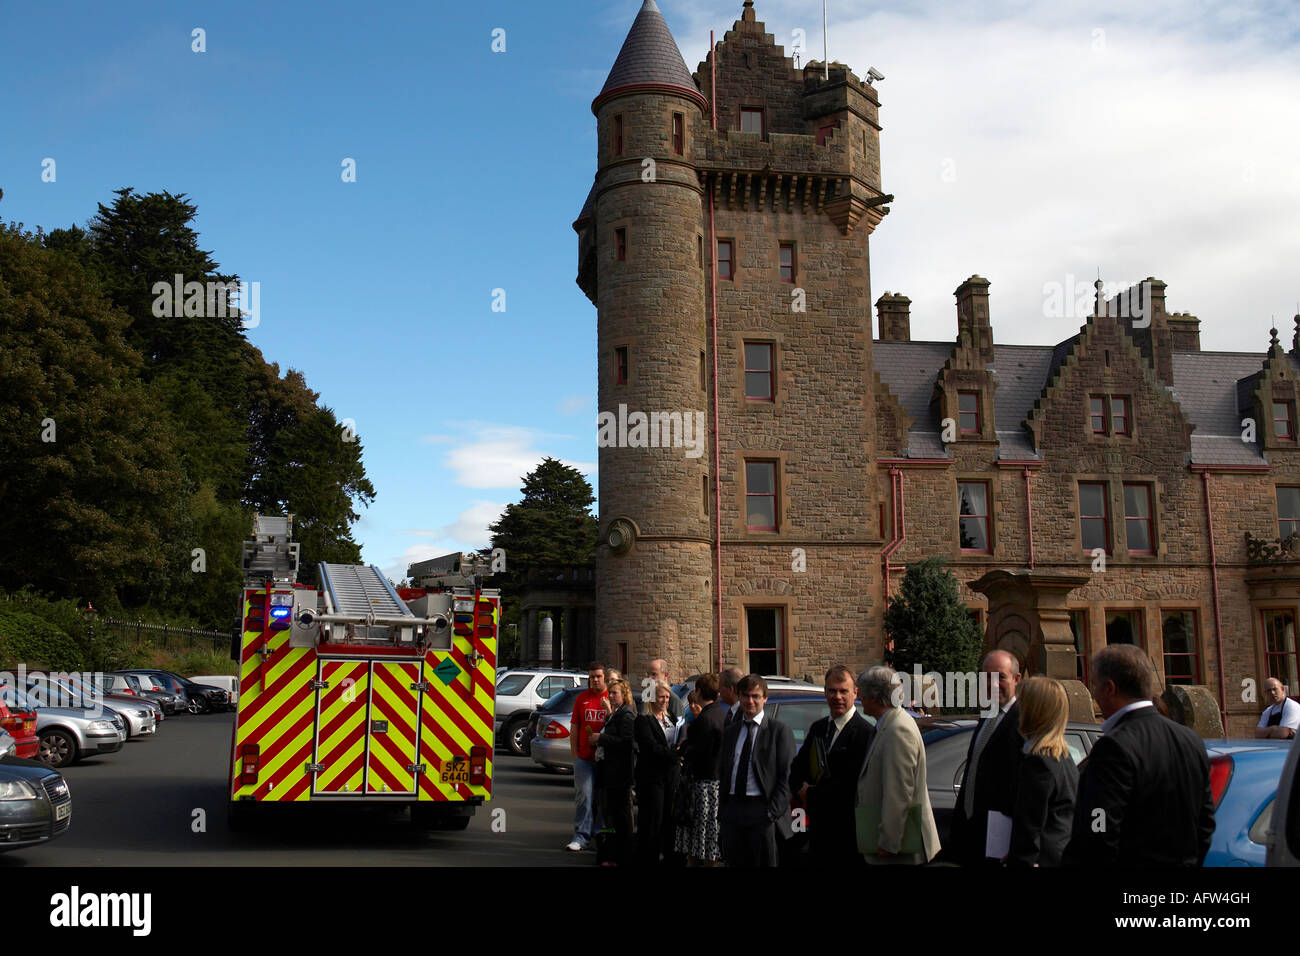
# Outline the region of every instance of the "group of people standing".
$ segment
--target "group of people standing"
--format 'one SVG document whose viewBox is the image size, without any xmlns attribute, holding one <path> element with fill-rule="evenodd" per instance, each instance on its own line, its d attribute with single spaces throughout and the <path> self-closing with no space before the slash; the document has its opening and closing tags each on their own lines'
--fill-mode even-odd
<svg viewBox="0 0 1300 956">
<path fill-rule="evenodd" d="M 972 731 L 947 847 L 941 845 L 928 793 L 925 746 L 916 717 L 902 707 L 899 675 L 886 666 L 871 667 L 856 676 L 842 663 L 827 670 L 823 686 L 829 714 L 810 726 L 797 752 L 791 728 L 765 711 L 769 689 L 763 677 L 734 668 L 698 677 L 685 709 L 667 683 L 667 663 L 653 661 L 643 694 L 635 694 L 621 674 L 593 662 L 588 687 L 575 702 L 571 726 L 575 768 L 575 852 L 594 844 L 599 817 L 610 834 L 600 861 L 607 865 L 678 863 L 697 866 L 773 866 L 782 861 L 781 845 L 797 832 L 806 832 L 811 865 L 922 864 L 940 860 L 961 865 L 1039 866 L 1129 864 L 1199 865 L 1208 850 L 1214 824 L 1207 755 L 1199 737 L 1154 708 L 1155 670 L 1139 648 L 1118 644 L 1101 650 L 1093 662 L 1092 693 L 1106 721 L 1081 775 L 1065 738 L 1070 708 L 1063 684 L 1047 677 L 1022 678 L 1016 658 L 1003 650 L 990 653 L 980 667 L 996 689 L 995 708 Z M 636 836 L 633 840 L 633 790 L 637 807 Z"/>
</svg>

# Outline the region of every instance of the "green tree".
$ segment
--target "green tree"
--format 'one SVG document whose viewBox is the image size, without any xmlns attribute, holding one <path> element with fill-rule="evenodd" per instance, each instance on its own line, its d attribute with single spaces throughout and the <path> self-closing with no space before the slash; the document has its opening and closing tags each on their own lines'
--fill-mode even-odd
<svg viewBox="0 0 1300 956">
<path fill-rule="evenodd" d="M 589 512 L 595 498 L 591 485 L 579 471 L 547 456 L 524 480 L 521 500 L 507 506 L 500 518 L 488 528 L 492 535 L 492 548 L 503 548 L 506 556 L 506 573 L 491 579 L 502 590 L 503 612 L 501 617 L 503 644 L 501 657 L 504 663 L 517 662 L 519 651 L 518 642 L 519 598 L 527 572 L 558 566 L 593 564 L 598 520 Z M 508 631 L 506 625 L 517 625 Z"/>
<path fill-rule="evenodd" d="M 96 279 L 72 257 L 42 248 L 41 238 L 13 225 L 0 228 L 0 499 L 0 588 L 16 589 L 27 585 L 59 597 L 77 595 L 108 605 L 127 595 L 139 602 L 174 586 L 179 573 L 181 550 L 190 533 L 185 476 L 174 460 L 175 435 L 156 391 L 140 380 L 141 356 L 126 341 L 129 318 L 106 301 Z"/>
<path fill-rule="evenodd" d="M 886 654 L 886 662 L 897 670 L 911 672 L 915 665 L 920 665 L 922 672 L 963 673 L 977 670 L 983 639 L 978 626 L 960 599 L 958 581 L 940 558 L 928 558 L 907 567 L 898 595 L 891 597 L 885 616 L 885 628 L 893 643 L 893 650 Z"/>
</svg>

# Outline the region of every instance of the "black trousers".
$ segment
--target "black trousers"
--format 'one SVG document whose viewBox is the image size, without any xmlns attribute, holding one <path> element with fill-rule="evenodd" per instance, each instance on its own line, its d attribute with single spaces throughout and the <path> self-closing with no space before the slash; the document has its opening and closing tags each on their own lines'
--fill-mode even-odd
<svg viewBox="0 0 1300 956">
<path fill-rule="evenodd" d="M 674 809 L 673 805 L 676 783 L 675 774 L 667 778 L 657 779 L 639 778 L 636 787 L 638 812 L 637 817 L 637 863 L 647 866 L 659 865 L 661 853 L 665 862 L 672 862 L 674 855 L 673 839 L 675 832 Z"/>
<path fill-rule="evenodd" d="M 605 819 L 606 825 L 612 827 L 614 831 L 607 859 L 621 866 L 626 865 L 631 861 L 630 849 L 632 844 L 633 822 L 631 807 L 631 788 L 627 786 L 621 787 L 608 787 L 604 789 Z"/>
<path fill-rule="evenodd" d="M 766 797 L 729 797 L 722 800 L 719 811 L 720 845 L 723 862 L 731 867 L 775 867 L 777 863 L 776 825 L 768 818 Z"/>
</svg>

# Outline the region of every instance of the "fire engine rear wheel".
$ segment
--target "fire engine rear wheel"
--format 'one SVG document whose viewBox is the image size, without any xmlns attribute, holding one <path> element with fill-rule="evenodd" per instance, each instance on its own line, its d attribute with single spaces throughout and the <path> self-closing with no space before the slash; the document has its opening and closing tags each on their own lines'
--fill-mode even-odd
<svg viewBox="0 0 1300 956">
<path fill-rule="evenodd" d="M 526 756 L 530 754 L 530 741 L 528 735 L 528 722 L 526 717 L 514 719 L 506 727 L 505 735 L 510 752 L 515 755 Z"/>
</svg>

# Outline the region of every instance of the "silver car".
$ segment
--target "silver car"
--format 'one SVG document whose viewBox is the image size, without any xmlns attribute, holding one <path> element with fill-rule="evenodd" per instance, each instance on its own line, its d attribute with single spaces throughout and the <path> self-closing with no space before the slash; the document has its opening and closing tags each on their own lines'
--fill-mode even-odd
<svg viewBox="0 0 1300 956">
<path fill-rule="evenodd" d="M 38 759 L 49 766 L 59 768 L 70 765 L 87 756 L 116 752 L 121 749 L 126 739 L 126 730 L 123 718 L 108 709 L 45 707 L 11 685 L 0 685 L 0 700 L 8 707 L 37 712 Z"/>
<path fill-rule="evenodd" d="M 60 705 L 68 704 L 75 708 L 92 708 L 101 703 L 104 710 L 110 710 L 124 718 L 128 738 L 155 734 L 157 727 L 157 715 L 161 708 L 146 700 L 112 693 L 99 686 L 88 685 L 76 679 L 56 681 L 44 675 L 28 675 L 29 696 Z"/>
</svg>

